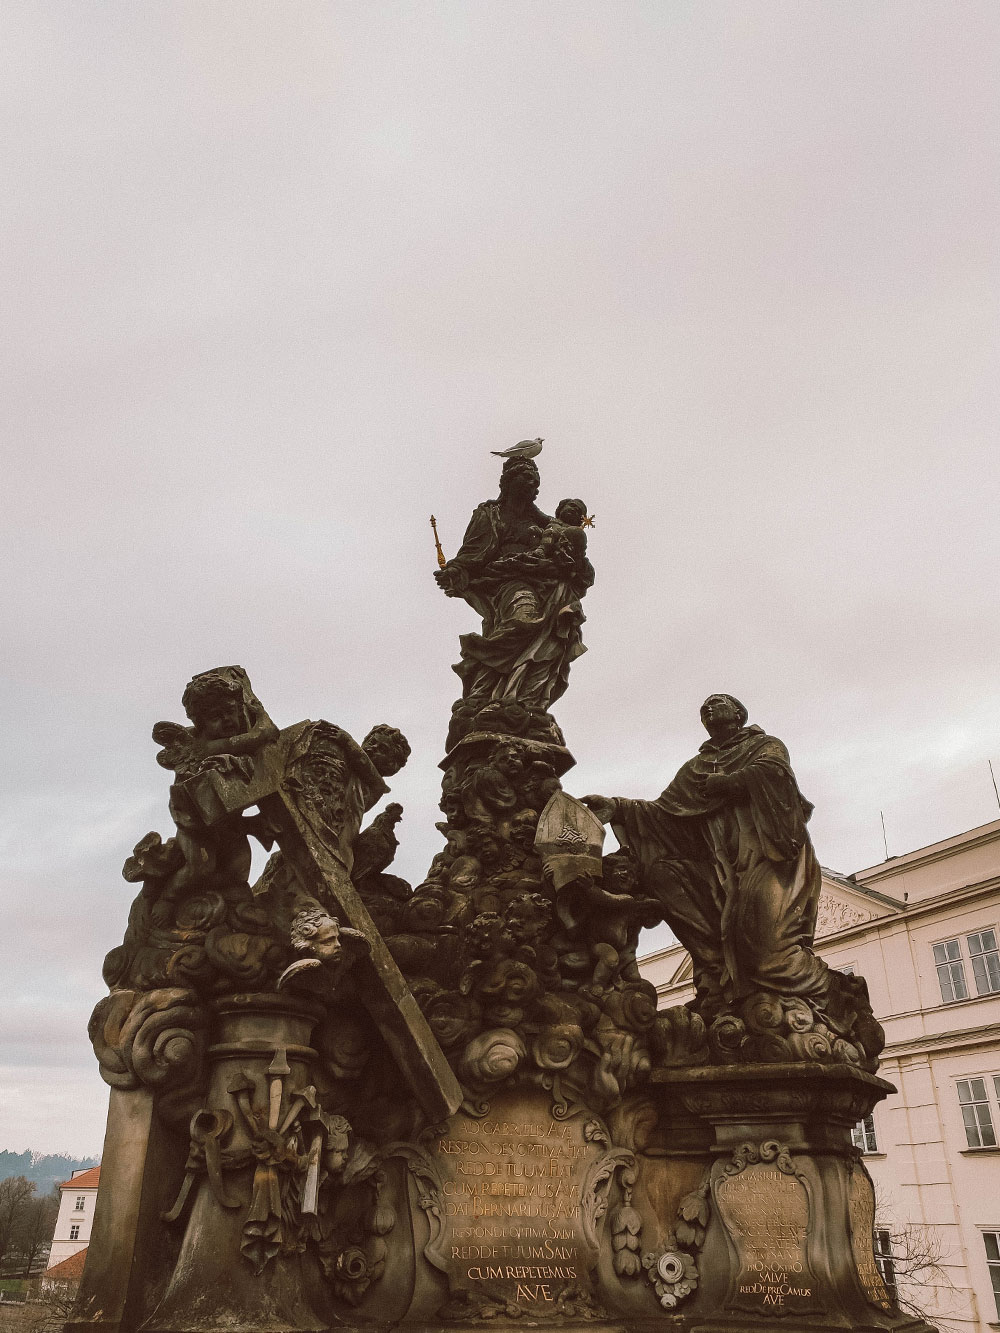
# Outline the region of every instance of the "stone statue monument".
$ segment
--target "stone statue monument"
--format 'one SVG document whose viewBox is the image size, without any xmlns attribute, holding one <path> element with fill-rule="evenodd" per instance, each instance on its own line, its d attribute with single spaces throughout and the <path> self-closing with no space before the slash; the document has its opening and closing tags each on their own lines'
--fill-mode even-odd
<svg viewBox="0 0 1000 1333">
<path fill-rule="evenodd" d="M 392 872 L 401 806 L 381 803 L 410 749 L 398 730 L 379 724 L 359 743 L 330 721 L 275 725 L 239 666 L 199 673 L 182 694 L 188 723 L 155 725 L 176 834 L 141 838 L 123 873 L 140 888 L 89 1028 L 102 1075 L 112 1088 L 98 1212 L 71 1333 L 321 1333 L 338 1328 L 427 1333 L 483 1327 L 648 1333 L 666 1325 L 683 1330 L 930 1330 L 896 1310 L 873 1261 L 873 1186 L 851 1141 L 851 1127 L 892 1089 L 875 1074 L 882 1039 L 862 980 L 831 972 L 812 951 L 820 872 L 806 829 L 809 814 L 782 743 L 749 723 L 746 708 L 729 695 L 710 695 L 701 712 L 709 737 L 656 801 L 573 795 L 562 786 L 575 761 L 551 712 L 582 648 L 583 598 L 593 581 L 582 500 L 561 500 L 552 519 L 538 508 L 540 438 L 504 450 L 499 496 L 476 507 L 461 547 L 435 574 L 443 592 L 466 600 L 482 624 L 461 637 L 461 695 L 452 712 L 441 776 L 442 847 L 416 887 Z M 692 955 L 698 992 L 692 1005 L 663 1010 L 635 962 L 641 928 L 666 920 Z M 251 883 L 251 838 L 273 853 Z M 608 822 L 621 846 L 604 850 Z"/>
<path fill-rule="evenodd" d="M 812 951 L 822 876 L 806 827 L 812 807 L 800 794 L 784 744 L 748 721 L 747 709 L 731 695 L 709 695 L 700 712 L 709 737 L 656 801 L 590 796 L 583 800 L 638 857 L 641 883 L 660 906 L 662 917 L 692 956 L 696 993 L 693 1008 L 709 1026 L 709 1045 L 718 1060 L 834 1060 L 874 1069 L 884 1042 L 880 1026 L 872 1015 L 864 979 L 833 971 Z"/>
<path fill-rule="evenodd" d="M 463 682 L 463 695 L 454 708 L 449 746 L 473 730 L 495 730 L 494 721 L 510 714 L 519 720 L 519 733 L 538 740 L 562 742 L 561 734 L 547 710 L 567 689 L 570 663 L 584 651 L 581 628 L 585 618 L 580 603 L 595 577 L 586 553 L 586 507 L 581 500 L 562 500 L 554 520 L 540 511 L 535 503 L 541 483 L 537 465 L 530 457 L 516 456 L 506 459 L 501 474 L 499 499 L 482 502 L 473 514 L 459 552 L 434 575 L 446 595 L 464 598 L 482 618 L 482 632 L 462 635 L 460 663 L 454 668 Z"/>
</svg>

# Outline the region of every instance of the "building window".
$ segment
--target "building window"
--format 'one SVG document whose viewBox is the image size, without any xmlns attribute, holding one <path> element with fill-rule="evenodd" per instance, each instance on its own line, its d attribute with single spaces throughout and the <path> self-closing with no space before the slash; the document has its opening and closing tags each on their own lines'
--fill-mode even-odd
<svg viewBox="0 0 1000 1333">
<path fill-rule="evenodd" d="M 984 1078 L 971 1078 L 957 1081 L 958 1094 L 969 1148 L 996 1147 L 997 1143 Z"/>
<path fill-rule="evenodd" d="M 855 964 L 845 964 L 839 967 L 839 971 L 843 974 L 849 976 L 855 976 Z"/>
<path fill-rule="evenodd" d="M 852 1139 L 855 1147 L 864 1153 L 878 1153 L 878 1148 L 873 1115 L 868 1115 L 858 1122 L 852 1131 Z"/>
<path fill-rule="evenodd" d="M 1000 952 L 997 945 L 996 933 L 992 928 L 966 936 L 977 994 L 982 995 L 1000 992 Z"/>
<path fill-rule="evenodd" d="M 80 1224 L 73 1224 L 70 1228 L 70 1232 L 69 1239 L 72 1241 L 78 1240 L 80 1235 Z"/>
<path fill-rule="evenodd" d="M 76 1196 L 75 1211 L 85 1211 L 86 1196 Z"/>
<path fill-rule="evenodd" d="M 876 1229 L 873 1234 L 876 1267 L 882 1278 L 890 1298 L 895 1305 L 898 1297 L 891 1240 L 891 1233 L 885 1229 Z"/>
<path fill-rule="evenodd" d="M 987 1263 L 992 1283 L 992 1287 L 997 1309 L 997 1317 L 1000 1321 L 1000 1232 L 984 1232 Z"/>
<path fill-rule="evenodd" d="M 977 996 L 1000 993 L 1000 949 L 997 942 L 997 932 L 993 927 L 966 935 L 965 941 Z M 943 1004 L 970 998 L 961 940 L 957 938 L 933 944 L 933 953 Z"/>
<path fill-rule="evenodd" d="M 955 939 L 935 944 L 932 948 L 943 1002 L 948 1003 L 969 998 L 959 940 Z"/>
</svg>

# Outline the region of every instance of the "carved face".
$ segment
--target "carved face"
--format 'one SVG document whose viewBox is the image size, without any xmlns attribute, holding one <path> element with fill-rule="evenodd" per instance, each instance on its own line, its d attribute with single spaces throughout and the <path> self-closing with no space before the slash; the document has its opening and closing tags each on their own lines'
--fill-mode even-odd
<svg viewBox="0 0 1000 1333">
<path fill-rule="evenodd" d="M 635 879 L 631 863 L 623 857 L 615 858 L 609 855 L 603 862 L 603 882 L 608 891 L 617 894 L 629 894 L 635 886 Z"/>
<path fill-rule="evenodd" d="M 248 729 L 242 701 L 237 694 L 222 691 L 199 700 L 190 708 L 189 716 L 198 733 L 206 739 L 222 739 L 240 735 Z"/>
<path fill-rule="evenodd" d="M 514 745 L 497 746 L 493 756 L 493 765 L 508 778 L 517 776 L 522 769 L 521 752 L 518 746 Z"/>
<path fill-rule="evenodd" d="M 701 719 L 704 726 L 711 736 L 725 735 L 739 728 L 745 718 L 741 709 L 734 699 L 727 695 L 714 695 L 707 698 L 701 708 Z"/>
<path fill-rule="evenodd" d="M 510 500 L 529 503 L 534 501 L 538 494 L 540 486 L 540 481 L 537 469 L 521 465 L 512 469 L 502 477 L 501 491 Z"/>
<path fill-rule="evenodd" d="M 392 776 L 403 767 L 409 754 L 409 747 L 403 738 L 389 730 L 374 729 L 365 739 L 362 747 L 378 773 L 383 777 Z"/>
<path fill-rule="evenodd" d="M 309 941 L 309 951 L 313 956 L 326 961 L 330 961 L 336 958 L 341 952 L 341 944 L 339 938 L 339 926 L 337 921 L 331 917 L 327 917 L 318 926 L 314 934 Z"/>
<path fill-rule="evenodd" d="M 324 1160 L 327 1171 L 333 1174 L 339 1174 L 343 1169 L 346 1162 L 349 1144 L 349 1139 L 346 1132 L 334 1131 L 328 1136 L 324 1152 Z"/>
<path fill-rule="evenodd" d="M 569 526 L 582 526 L 586 515 L 586 509 L 578 500 L 563 500 L 556 510 L 556 518 Z"/>
</svg>

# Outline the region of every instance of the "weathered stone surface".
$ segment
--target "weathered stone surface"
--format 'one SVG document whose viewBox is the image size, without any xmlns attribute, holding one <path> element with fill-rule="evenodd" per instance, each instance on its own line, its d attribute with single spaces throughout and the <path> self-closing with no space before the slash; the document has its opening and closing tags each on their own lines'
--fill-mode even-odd
<svg viewBox="0 0 1000 1333">
<path fill-rule="evenodd" d="M 454 667 L 463 682 L 463 695 L 454 708 L 448 739 L 449 750 L 469 732 L 513 731 L 530 739 L 560 743 L 563 739 L 547 709 L 567 688 L 570 663 L 584 651 L 580 629 L 585 619 L 580 601 L 595 579 L 586 551 L 587 508 L 581 500 L 562 500 L 553 519 L 536 507 L 540 481 L 537 465 L 527 456 L 507 457 L 501 475 L 499 498 L 477 506 L 459 552 L 434 574 L 446 595 L 464 598 L 482 618 L 482 633 L 461 636 L 461 661 Z"/>
<path fill-rule="evenodd" d="M 101 1171 L 101 1185 L 90 1242 L 73 1317 L 66 1326 L 68 1333 L 117 1333 L 135 1328 L 155 1306 L 169 1274 L 168 1264 L 176 1249 L 161 1224 L 161 1214 L 170 1206 L 183 1170 L 185 1144 L 154 1111 L 154 1093 L 146 1087 L 125 1091 L 112 1087 Z"/>
<path fill-rule="evenodd" d="M 873 1016 L 864 979 L 831 970 L 813 951 L 822 875 L 806 827 L 812 808 L 799 791 L 784 744 L 748 721 L 747 709 L 730 695 L 712 695 L 702 704 L 701 717 L 710 737 L 655 801 L 590 796 L 583 799 L 637 857 L 640 888 L 657 902 L 662 917 L 692 956 L 696 994 L 692 1007 L 706 1022 L 712 1058 L 721 1063 L 801 1060 L 857 1064 L 874 1071 L 885 1039 Z"/>
<path fill-rule="evenodd" d="M 369 775 L 362 766 L 363 756 L 351 755 L 356 777 L 345 785 L 361 788 L 352 799 L 356 811 L 332 826 L 323 813 L 323 782 L 329 771 L 331 743 L 336 763 L 351 740 L 328 724 L 302 723 L 285 731 L 257 757 L 251 779 L 211 771 L 186 783 L 186 796 L 209 828 L 252 806 L 258 805 L 299 884 L 294 907 L 299 912 L 315 904 L 363 938 L 364 948 L 355 967 L 357 989 L 430 1118 L 449 1114 L 461 1099 L 456 1082 L 425 1019 L 351 879 L 354 841 L 358 838 L 361 814 L 370 801 L 369 790 L 381 795 L 386 789 L 374 767 Z M 310 749 L 320 728 L 325 732 L 320 774 L 309 774 Z"/>
<path fill-rule="evenodd" d="M 441 1214 L 440 1233 L 425 1251 L 441 1264 L 449 1285 L 447 1308 L 453 1318 L 467 1312 L 480 1317 L 488 1306 L 551 1317 L 581 1303 L 593 1306 L 597 1299 L 592 1278 L 599 1252 L 599 1206 L 609 1182 L 596 1168 L 605 1156 L 607 1131 L 595 1120 L 559 1121 L 552 1116 L 549 1098 L 529 1092 L 506 1094 L 493 1103 L 484 1117 L 457 1115 L 429 1147 L 428 1157 L 441 1182 L 436 1204 Z"/>
<path fill-rule="evenodd" d="M 399 769 L 410 749 L 401 734 L 386 726 L 374 727 L 361 746 L 333 724 L 306 722 L 278 732 L 238 666 L 195 676 L 183 695 L 191 726 L 157 723 L 158 761 L 177 775 L 169 793 L 176 837 L 146 836 L 126 864 L 125 879 L 143 884 L 122 946 L 110 953 L 104 970 L 111 992 L 94 1010 L 89 1028 L 103 1076 L 114 1088 L 101 1208 L 75 1325 L 171 1331 L 224 1328 L 320 1330 L 379 1281 L 387 1265 L 383 1235 L 395 1225 L 391 1212 L 379 1211 L 379 1144 L 456 1110 L 463 1093 L 351 879 L 362 816 L 388 791 L 383 778 Z M 363 882 L 380 887 L 395 844 L 385 850 L 390 813 L 364 843 Z M 256 885 L 249 884 L 250 836 L 277 850 Z"/>
<path fill-rule="evenodd" d="M 806 1244 L 810 1228 L 810 1200 L 806 1180 L 778 1141 L 742 1145 L 728 1161 L 723 1161 L 713 1180 L 713 1198 L 722 1226 L 734 1249 L 737 1268 L 730 1308 L 763 1315 L 770 1312 L 812 1314 L 820 1310 L 817 1280 L 811 1266 Z"/>
<path fill-rule="evenodd" d="M 656 1075 L 658 1122 L 650 1136 L 652 1144 L 670 1140 L 675 1123 L 682 1135 L 689 1133 L 691 1115 L 711 1129 L 711 1209 L 699 1262 L 699 1285 L 687 1312 L 698 1327 L 729 1329 L 765 1328 L 778 1319 L 795 1328 L 927 1329 L 920 1321 L 901 1315 L 889 1300 L 874 1265 L 872 1227 L 874 1212 L 870 1181 L 850 1138 L 852 1125 L 892 1088 L 885 1081 L 852 1066 L 794 1063 L 769 1067 L 740 1065 L 666 1071 Z"/>
<path fill-rule="evenodd" d="M 667 1322 L 691 1333 L 769 1328 L 921 1331 L 892 1307 L 874 1264 L 872 1190 L 849 1131 L 891 1087 L 874 1076 L 880 1037 L 861 981 L 830 975 L 812 952 L 819 876 L 804 824 L 808 815 L 781 743 L 752 726 L 730 696 L 712 696 L 702 712 L 711 738 L 656 802 L 573 798 L 561 785 L 574 760 L 550 711 L 581 648 L 582 598 L 592 581 L 582 501 L 562 501 L 553 520 L 537 509 L 539 440 L 506 453 L 500 497 L 477 508 L 460 551 L 439 570 L 439 584 L 482 616 L 482 632 L 462 636 L 462 697 L 453 711 L 442 778 L 443 848 L 416 889 L 391 872 L 401 807 L 391 802 L 361 830 L 410 750 L 399 731 L 379 725 L 360 743 L 328 721 L 277 729 L 239 666 L 200 673 L 183 694 L 190 725 L 157 723 L 158 762 L 175 774 L 169 795 L 176 836 L 146 835 L 126 864 L 125 879 L 141 885 L 123 942 L 105 961 L 109 994 L 94 1010 L 89 1033 L 112 1096 L 102 1194 L 73 1333 L 321 1333 L 337 1327 L 433 1333 L 490 1326 L 647 1333 Z M 698 1002 L 661 1013 L 635 962 L 640 927 L 667 919 L 695 957 Z M 250 884 L 250 837 L 274 852 L 258 882 Z M 611 821 L 624 847 L 605 856 L 602 823 Z"/>
</svg>

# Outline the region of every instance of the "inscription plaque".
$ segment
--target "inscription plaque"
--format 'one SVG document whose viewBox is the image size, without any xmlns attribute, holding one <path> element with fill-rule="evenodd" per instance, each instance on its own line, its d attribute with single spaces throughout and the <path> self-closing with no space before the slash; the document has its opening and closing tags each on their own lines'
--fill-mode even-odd
<svg viewBox="0 0 1000 1333">
<path fill-rule="evenodd" d="M 859 1276 L 869 1301 L 883 1310 L 891 1311 L 892 1304 L 884 1282 L 875 1262 L 873 1236 L 875 1217 L 875 1204 L 874 1187 L 864 1167 L 859 1162 L 852 1171 L 849 1187 L 849 1202 L 852 1251 Z"/>
<path fill-rule="evenodd" d="M 757 1145 L 745 1145 L 735 1153 L 732 1161 L 719 1167 L 713 1182 L 713 1193 L 720 1217 L 736 1254 L 738 1269 L 734 1292 L 729 1302 L 732 1308 L 770 1315 L 813 1311 L 819 1308 L 815 1278 L 809 1265 L 805 1244 L 809 1228 L 809 1199 L 806 1187 L 785 1150 L 774 1142 Z"/>
<path fill-rule="evenodd" d="M 553 1117 L 545 1095 L 523 1094 L 497 1098 L 483 1119 L 457 1113 L 435 1139 L 431 1154 L 440 1182 L 441 1231 L 428 1258 L 447 1273 L 452 1294 L 465 1297 L 472 1303 L 515 1304 L 535 1316 L 563 1314 L 567 1304 L 588 1303 L 597 1256 L 598 1227 L 618 1154 L 609 1154 L 605 1132 L 600 1123 L 584 1114 L 563 1121 Z"/>
</svg>

